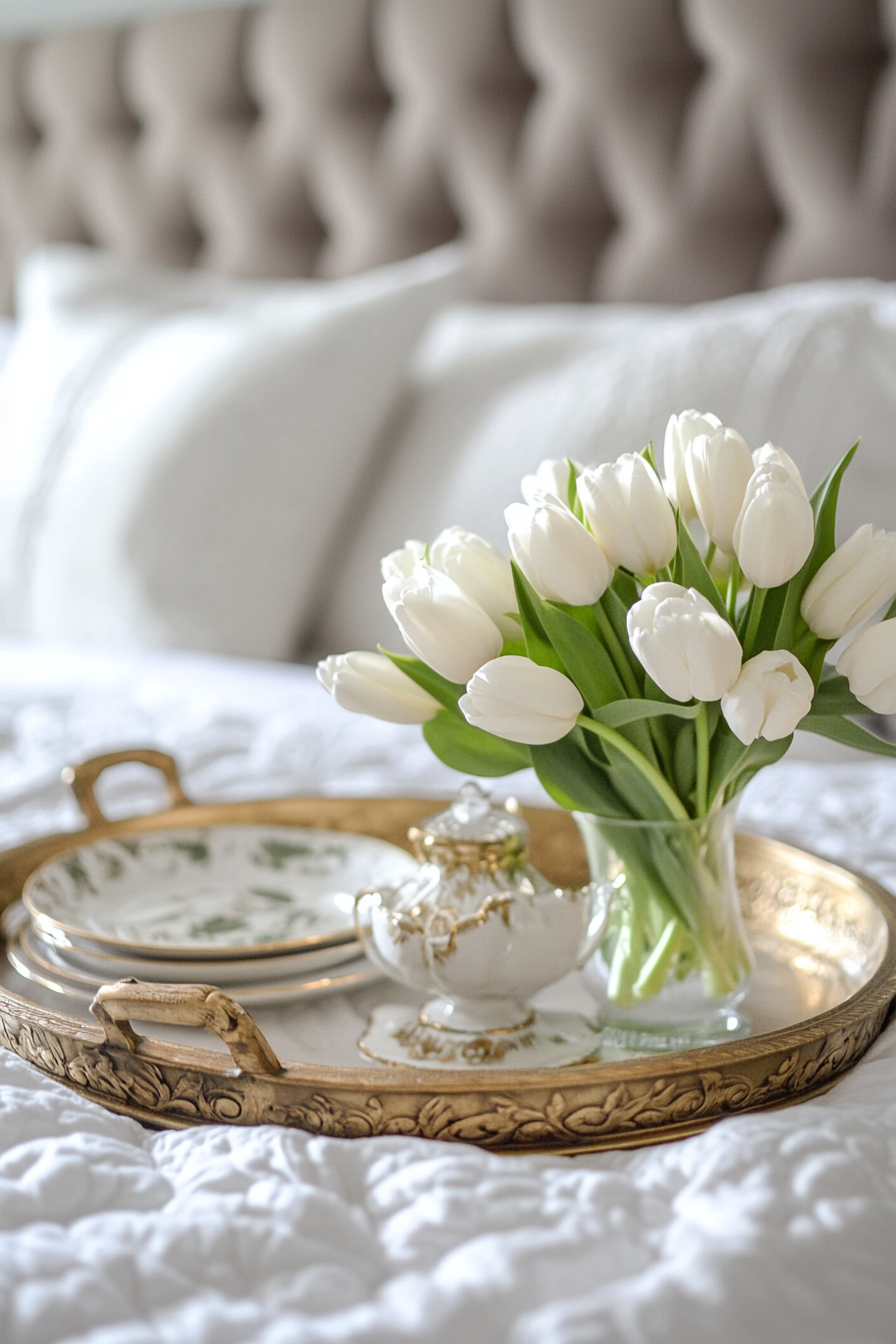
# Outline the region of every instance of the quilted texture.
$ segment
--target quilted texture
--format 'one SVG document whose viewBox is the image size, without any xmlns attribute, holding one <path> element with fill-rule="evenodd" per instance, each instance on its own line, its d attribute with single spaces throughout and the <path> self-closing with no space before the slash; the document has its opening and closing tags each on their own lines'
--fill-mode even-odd
<svg viewBox="0 0 896 1344">
<path fill-rule="evenodd" d="M 0 1340 L 17 1344 L 526 1344 L 892 1344 L 896 1221 L 896 1027 L 892 1026 L 854 1071 L 818 1101 L 775 1113 L 728 1118 L 702 1136 L 659 1147 L 576 1158 L 505 1158 L 476 1149 L 398 1137 L 336 1141 L 271 1127 L 152 1133 L 86 1102 L 0 1050 Z M 316 790 L 347 792 L 445 790 L 454 774 L 431 759 L 418 731 L 342 713 L 317 687 L 310 670 L 178 655 L 96 657 L 83 651 L 38 649 L 0 642 L 0 845 L 76 821 L 59 779 L 60 762 L 137 741 L 153 741 L 178 751 L 188 792 L 202 799 Z M 890 885 L 896 880 L 896 765 L 864 759 L 858 764 L 783 763 L 760 774 L 743 797 L 741 822 L 865 868 Z M 109 778 L 104 804 L 126 814 L 148 803 L 145 781 Z M 534 780 L 521 778 L 523 796 L 539 797 Z"/>
<path fill-rule="evenodd" d="M 259 7 L 165 18 L 119 30 L 83 31 L 0 44 L 0 282 L 7 287 L 14 255 L 36 239 L 91 241 L 143 260 L 203 265 L 241 276 L 344 274 L 429 248 L 461 232 L 473 243 L 480 295 L 513 300 L 570 299 L 700 300 L 780 282 L 823 276 L 896 276 L 896 0 L 625 0 L 284 0 Z"/>
</svg>

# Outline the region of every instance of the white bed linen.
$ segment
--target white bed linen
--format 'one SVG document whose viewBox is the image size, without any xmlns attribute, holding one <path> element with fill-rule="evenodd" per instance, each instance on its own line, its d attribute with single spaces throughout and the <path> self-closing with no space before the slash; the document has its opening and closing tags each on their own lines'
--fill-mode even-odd
<svg viewBox="0 0 896 1344">
<path fill-rule="evenodd" d="M 272 1128 L 216 1128 L 157 1134 L 104 1112 L 0 1051 L 0 1340 L 5 1344 L 315 1344 L 338 1340 L 382 1344 L 407 1339 L 449 1344 L 591 1344 L 591 1340 L 640 1344 L 890 1344 L 896 1333 L 896 1030 L 888 1031 L 854 1072 L 823 1099 L 780 1113 L 727 1119 L 702 1136 L 657 1148 L 576 1158 L 503 1158 L 474 1149 L 399 1138 L 340 1141 Z M 290 791 L 443 793 L 458 777 L 432 760 L 416 731 L 346 715 L 315 687 L 308 669 L 243 664 L 186 655 L 106 656 L 0 642 L 0 844 L 76 821 L 57 774 L 64 761 L 125 745 L 153 742 L 178 754 L 189 793 L 204 800 Z M 757 778 L 745 798 L 740 823 L 849 861 L 896 885 L 896 767 L 866 760 L 858 764 L 783 763 Z M 110 805 L 127 811 L 150 797 L 133 784 L 107 790 Z M 521 776 L 512 787 L 536 802 L 537 786 Z"/>
</svg>

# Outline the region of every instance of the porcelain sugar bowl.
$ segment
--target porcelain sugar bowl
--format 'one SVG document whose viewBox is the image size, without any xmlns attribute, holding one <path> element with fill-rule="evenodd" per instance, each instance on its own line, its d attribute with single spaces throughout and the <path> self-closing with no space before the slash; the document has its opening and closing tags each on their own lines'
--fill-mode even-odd
<svg viewBox="0 0 896 1344">
<path fill-rule="evenodd" d="M 602 936 L 605 917 L 595 885 L 578 890 L 558 890 L 529 863 L 526 851 L 528 827 L 513 808 L 491 806 L 488 796 L 473 782 L 464 785 L 452 806 L 408 832 L 421 866 L 398 886 L 360 893 L 356 901 L 356 925 L 369 959 L 389 977 L 417 990 L 436 995 L 419 1010 L 389 1004 L 376 1009 L 359 1046 L 364 1054 L 386 1062 L 438 1068 L 562 1066 L 593 1057 L 600 1043 L 594 1027 L 579 1014 L 541 1012 L 527 1002 L 538 990 L 558 980 L 590 955 Z"/>
</svg>

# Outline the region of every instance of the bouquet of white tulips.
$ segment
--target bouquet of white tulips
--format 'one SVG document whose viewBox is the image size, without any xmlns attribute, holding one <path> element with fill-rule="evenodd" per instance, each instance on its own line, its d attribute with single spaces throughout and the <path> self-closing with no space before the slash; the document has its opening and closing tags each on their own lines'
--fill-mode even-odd
<svg viewBox="0 0 896 1344">
<path fill-rule="evenodd" d="M 383 595 L 410 653 L 347 653 L 319 664 L 318 679 L 343 707 L 400 723 L 421 723 L 429 746 L 444 763 L 468 774 L 498 776 L 532 765 L 549 795 L 566 809 L 617 819 L 690 821 L 716 814 L 763 767 L 785 755 L 796 726 L 878 754 L 896 756 L 896 748 L 854 721 L 860 715 L 896 713 L 896 604 L 869 627 L 865 625 L 896 596 L 896 535 L 865 525 L 837 549 L 834 536 L 838 494 L 855 445 L 809 498 L 797 467 L 785 451 L 768 444 L 752 453 L 742 437 L 713 416 L 690 410 L 669 419 L 661 479 L 651 446 L 594 468 L 568 460 L 548 460 L 522 482 L 523 501 L 506 508 L 510 561 L 479 537 L 452 526 L 429 544 L 412 540 L 382 560 Z M 621 1000 L 637 983 L 663 935 L 676 946 L 681 967 L 702 960 L 723 987 L 740 975 L 694 923 L 684 887 L 653 871 L 638 954 L 617 975 Z M 834 667 L 825 662 L 832 645 L 862 626 Z"/>
</svg>

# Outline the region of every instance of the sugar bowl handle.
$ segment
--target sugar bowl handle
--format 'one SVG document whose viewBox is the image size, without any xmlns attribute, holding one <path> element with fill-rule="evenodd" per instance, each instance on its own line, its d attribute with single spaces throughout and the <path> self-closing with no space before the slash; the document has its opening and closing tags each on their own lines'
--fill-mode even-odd
<svg viewBox="0 0 896 1344">
<path fill-rule="evenodd" d="M 95 785 L 101 774 L 108 768 L 125 763 L 140 763 L 160 770 L 166 778 L 169 808 L 174 809 L 189 805 L 189 800 L 183 790 L 175 760 L 168 754 L 149 748 L 134 748 L 93 757 L 79 764 L 66 766 L 62 772 L 62 782 L 70 786 L 80 809 L 89 825 L 100 825 L 108 821 L 95 796 Z"/>
<path fill-rule="evenodd" d="M 225 994 L 210 985 L 146 983 L 131 978 L 100 987 L 89 1009 L 104 1030 L 107 1044 L 122 1047 L 136 1054 L 143 1038 L 132 1029 L 130 1018 L 203 1028 L 218 1036 L 227 1046 L 238 1069 L 249 1074 L 277 1075 L 283 1070 L 279 1060 L 250 1014 Z"/>
</svg>

